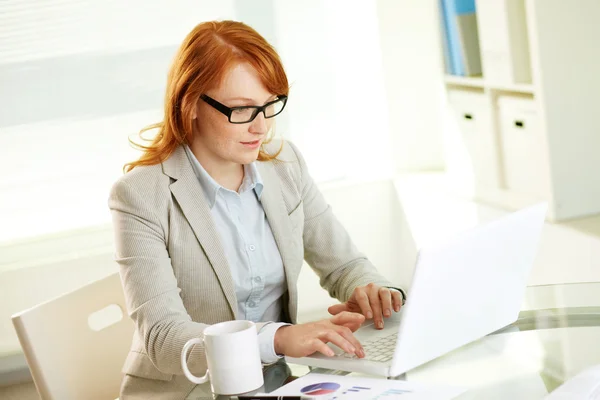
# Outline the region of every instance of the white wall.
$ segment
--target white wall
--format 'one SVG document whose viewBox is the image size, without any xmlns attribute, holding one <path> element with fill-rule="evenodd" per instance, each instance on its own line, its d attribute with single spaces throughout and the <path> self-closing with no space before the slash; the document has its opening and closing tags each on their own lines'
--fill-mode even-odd
<svg viewBox="0 0 600 400">
<path fill-rule="evenodd" d="M 275 34 L 277 47 L 286 68 L 291 86 L 289 105 L 286 117 L 289 121 L 289 135 L 302 150 L 316 180 L 321 181 L 362 177 L 390 177 L 392 170 L 389 131 L 381 50 L 379 43 L 378 16 L 375 3 L 356 0 L 337 1 L 325 0 L 310 0 L 306 1 L 274 2 Z"/>
<path fill-rule="evenodd" d="M 442 77 L 444 68 L 441 48 L 441 36 L 439 26 L 438 0 L 377 0 L 379 26 L 389 113 L 394 165 L 396 171 L 417 171 L 438 170 L 444 168 L 444 159 L 442 137 L 442 126 L 445 97 Z"/>
</svg>

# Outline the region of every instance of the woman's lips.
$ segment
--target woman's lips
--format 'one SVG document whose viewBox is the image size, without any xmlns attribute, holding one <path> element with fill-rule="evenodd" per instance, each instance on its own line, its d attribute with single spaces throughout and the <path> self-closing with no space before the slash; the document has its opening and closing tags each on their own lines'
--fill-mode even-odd
<svg viewBox="0 0 600 400">
<path fill-rule="evenodd" d="M 256 148 L 260 146 L 261 140 L 254 140 L 256 141 L 241 142 L 245 147 L 252 148 L 252 149 Z"/>
</svg>

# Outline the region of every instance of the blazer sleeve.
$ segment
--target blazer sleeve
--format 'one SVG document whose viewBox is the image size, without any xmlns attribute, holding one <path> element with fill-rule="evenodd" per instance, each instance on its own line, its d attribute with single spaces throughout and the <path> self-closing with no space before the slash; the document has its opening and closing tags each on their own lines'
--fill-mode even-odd
<svg viewBox="0 0 600 400">
<path fill-rule="evenodd" d="M 345 229 L 333 213 L 331 208 L 309 174 L 306 164 L 300 152 L 293 143 L 288 143 L 295 153 L 299 164 L 300 174 L 299 190 L 301 194 L 305 216 L 303 237 L 304 251 L 304 257 L 307 262 L 320 278 L 320 285 L 327 290 L 332 297 L 344 302 L 350 297 L 356 287 L 374 283 L 383 287 L 396 287 L 379 273 L 370 261 L 356 247 Z M 400 290 L 404 295 L 404 291 Z"/>
<path fill-rule="evenodd" d="M 146 352 L 155 367 L 163 373 L 182 375 L 180 356 L 183 346 L 189 339 L 201 337 L 204 330 L 208 325 L 192 321 L 184 306 L 173 270 L 166 244 L 166 227 L 161 226 L 160 220 L 153 209 L 135 189 L 121 178 L 113 187 L 108 200 L 112 215 L 116 252 L 115 257 L 120 269 L 120 273 L 129 315 L 134 322 L 138 332 L 143 340 Z M 204 345 L 194 345 L 188 356 L 188 367 L 193 374 L 200 375 L 204 374 L 207 368 Z M 257 329 L 261 330 L 262 324 L 257 324 Z"/>
</svg>

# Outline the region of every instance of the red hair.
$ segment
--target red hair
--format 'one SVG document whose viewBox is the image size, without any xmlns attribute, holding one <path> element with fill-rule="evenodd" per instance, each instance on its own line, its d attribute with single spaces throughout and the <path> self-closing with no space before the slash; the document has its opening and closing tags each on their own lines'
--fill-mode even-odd
<svg viewBox="0 0 600 400">
<path fill-rule="evenodd" d="M 140 135 L 151 129 L 159 129 L 158 134 L 151 141 L 150 145 L 142 145 L 132 142 L 134 146 L 144 151 L 139 160 L 124 165 L 124 170 L 128 172 L 137 166 L 154 165 L 162 162 L 168 158 L 180 144 L 190 144 L 192 133 L 192 116 L 200 95 L 220 84 L 226 72 L 231 68 L 241 62 L 246 62 L 253 66 L 267 90 L 275 95 L 288 95 L 289 89 L 287 78 L 282 63 L 275 49 L 255 30 L 244 23 L 233 21 L 212 21 L 199 24 L 189 33 L 178 50 L 169 73 L 164 104 L 164 120 L 141 130 Z M 261 148 L 258 157 L 259 161 L 273 160 L 278 154 L 270 155 Z"/>
</svg>

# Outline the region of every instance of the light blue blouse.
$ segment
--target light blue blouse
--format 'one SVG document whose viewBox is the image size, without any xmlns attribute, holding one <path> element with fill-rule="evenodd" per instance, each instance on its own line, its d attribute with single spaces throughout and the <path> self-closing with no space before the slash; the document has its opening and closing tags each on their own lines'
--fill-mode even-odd
<svg viewBox="0 0 600 400">
<path fill-rule="evenodd" d="M 211 213 L 228 260 L 235 287 L 238 304 L 238 317 L 255 322 L 282 321 L 283 296 L 287 290 L 282 259 L 260 201 L 263 185 L 256 163 L 244 165 L 244 176 L 242 184 L 237 192 L 225 188 L 216 182 L 201 165 L 187 145 L 186 152 L 209 203 Z M 275 332 L 283 323 L 268 323 L 259 331 L 259 341 L 261 358 L 264 363 L 272 363 L 279 359 L 274 350 L 273 343 Z"/>
</svg>

